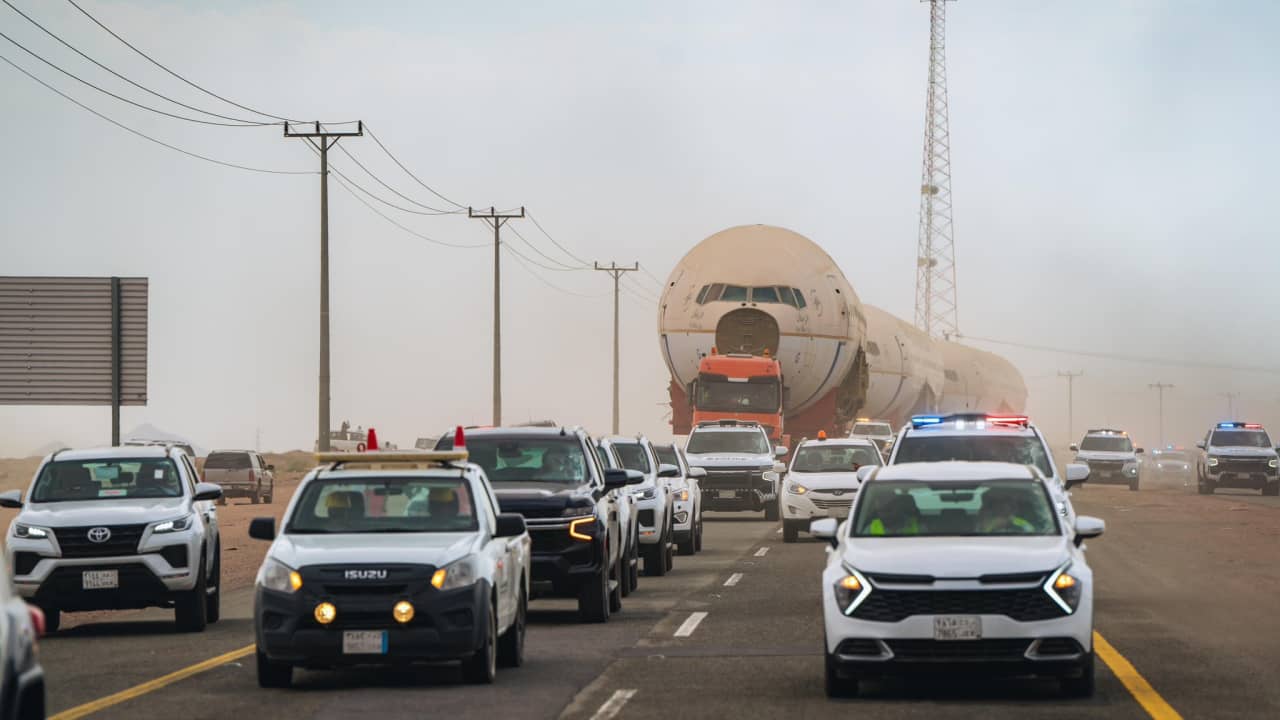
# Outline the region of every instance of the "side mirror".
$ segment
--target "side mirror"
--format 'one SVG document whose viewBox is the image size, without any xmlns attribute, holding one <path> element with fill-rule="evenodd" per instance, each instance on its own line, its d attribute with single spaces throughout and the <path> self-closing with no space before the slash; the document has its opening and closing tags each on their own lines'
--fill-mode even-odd
<svg viewBox="0 0 1280 720">
<path fill-rule="evenodd" d="M 1073 443 L 1068 446 L 1070 451 L 1074 452 L 1078 452 L 1079 448 L 1078 444 Z"/>
<path fill-rule="evenodd" d="M 249 536 L 254 539 L 270 541 L 274 540 L 276 533 L 275 522 L 275 518 L 271 517 L 261 517 L 252 519 L 249 528 Z"/>
<path fill-rule="evenodd" d="M 17 509 L 22 507 L 21 494 L 21 490 L 10 490 L 0 494 L 0 507 Z"/>
<path fill-rule="evenodd" d="M 1095 538 L 1103 534 L 1105 530 L 1105 521 L 1096 517 L 1088 516 L 1077 516 L 1075 527 L 1075 532 L 1074 543 L 1077 547 L 1081 545 L 1085 539 Z"/>
<path fill-rule="evenodd" d="M 707 471 L 701 467 L 689 467 L 688 478 L 701 479 L 707 477 Z"/>
<path fill-rule="evenodd" d="M 275 468 L 274 464 L 268 464 L 265 468 L 269 471 L 273 471 L 276 469 Z"/>
<path fill-rule="evenodd" d="M 516 537 L 526 532 L 526 524 L 523 516 L 515 513 L 501 513 L 497 515 L 495 537 L 501 538 L 508 537 Z"/>
<path fill-rule="evenodd" d="M 1144 454 L 1144 449 L 1140 447 L 1138 447 L 1134 449 L 1135 454 L 1139 455 Z"/>
<path fill-rule="evenodd" d="M 1089 479 L 1090 471 L 1088 464 L 1078 463 L 1071 463 L 1066 465 L 1066 476 L 1065 489 L 1070 490 L 1073 486 L 1084 484 Z"/>
<path fill-rule="evenodd" d="M 774 473 L 782 474 L 787 472 L 787 464 L 780 462 L 774 462 L 772 469 Z"/>
<path fill-rule="evenodd" d="M 680 472 L 678 467 L 674 465 L 664 463 L 659 465 L 658 473 L 658 477 L 663 478 L 673 478 L 680 477 Z"/>
<path fill-rule="evenodd" d="M 202 482 L 195 485 L 195 493 L 193 499 L 196 501 L 206 501 L 217 500 L 223 496 L 223 490 L 219 485 Z"/>
<path fill-rule="evenodd" d="M 1204 441 L 1197 441 L 1195 445 L 1198 449 L 1205 449 L 1206 446 Z"/>
<path fill-rule="evenodd" d="M 606 469 L 604 475 L 605 480 L 604 484 L 606 490 L 613 490 L 622 488 L 629 484 L 629 480 L 628 471 L 616 469 Z"/>
<path fill-rule="evenodd" d="M 838 546 L 837 532 L 838 528 L 838 521 L 834 518 L 822 518 L 824 519 L 815 520 L 810 523 L 809 531 L 811 536 L 818 539 L 824 539 L 828 541 L 832 547 Z"/>
<path fill-rule="evenodd" d="M 789 450 L 786 446 L 776 446 L 774 449 L 774 453 L 775 457 L 783 457 L 788 454 Z"/>
<path fill-rule="evenodd" d="M 871 465 L 865 465 L 860 467 L 859 467 L 856 473 L 857 478 L 860 484 L 865 482 L 875 470 L 879 466 Z"/>
</svg>

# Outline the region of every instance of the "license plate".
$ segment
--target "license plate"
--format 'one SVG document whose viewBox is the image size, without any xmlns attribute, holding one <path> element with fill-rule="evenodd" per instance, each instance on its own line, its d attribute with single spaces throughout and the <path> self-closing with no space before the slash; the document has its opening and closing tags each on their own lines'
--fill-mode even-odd
<svg viewBox="0 0 1280 720">
<path fill-rule="evenodd" d="M 343 654 L 387 654 L 387 633 L 383 631 L 343 631 Z"/>
<path fill-rule="evenodd" d="M 723 499 L 736 499 L 739 495 L 739 490 L 718 490 L 717 493 L 717 497 Z"/>
<path fill-rule="evenodd" d="M 941 641 L 952 641 L 975 640 L 981 639 L 982 635 L 981 617 L 977 616 L 936 616 L 934 620 L 934 639 Z"/>
<path fill-rule="evenodd" d="M 119 587 L 118 570 L 93 570 L 82 572 L 82 588 L 86 590 L 105 589 L 114 589 Z"/>
</svg>

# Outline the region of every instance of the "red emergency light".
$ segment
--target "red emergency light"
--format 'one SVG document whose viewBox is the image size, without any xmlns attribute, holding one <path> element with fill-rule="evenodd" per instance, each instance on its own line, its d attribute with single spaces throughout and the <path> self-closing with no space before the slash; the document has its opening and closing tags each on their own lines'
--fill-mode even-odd
<svg viewBox="0 0 1280 720">
<path fill-rule="evenodd" d="M 465 438 L 463 426 L 459 425 L 456 427 L 453 445 L 453 450 L 460 450 L 465 448 Z"/>
<path fill-rule="evenodd" d="M 368 451 L 375 451 L 379 449 L 376 431 L 374 428 L 370 427 L 367 432 L 367 441 L 366 446 Z"/>
<path fill-rule="evenodd" d="M 1027 425 L 1029 421 L 1028 416 L 996 416 L 988 415 L 986 419 L 988 423 L 996 424 Z"/>
</svg>

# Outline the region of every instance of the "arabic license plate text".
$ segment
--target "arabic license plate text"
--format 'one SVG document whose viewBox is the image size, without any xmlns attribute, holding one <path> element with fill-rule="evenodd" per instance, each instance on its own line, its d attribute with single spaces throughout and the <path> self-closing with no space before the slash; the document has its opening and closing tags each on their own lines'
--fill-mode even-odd
<svg viewBox="0 0 1280 720">
<path fill-rule="evenodd" d="M 114 589 L 119 587 L 118 570 L 98 570 L 84 571 L 82 574 L 82 588 L 86 590 L 103 589 Z"/>
<path fill-rule="evenodd" d="M 387 646 L 386 631 L 343 631 L 343 654 L 385 654 Z"/>
<path fill-rule="evenodd" d="M 934 639 L 941 641 L 952 641 L 975 640 L 981 639 L 982 635 L 981 617 L 977 616 L 936 616 L 934 620 Z"/>
<path fill-rule="evenodd" d="M 733 499 L 739 496 L 739 490 L 718 490 L 717 493 L 717 497 L 723 499 Z"/>
</svg>

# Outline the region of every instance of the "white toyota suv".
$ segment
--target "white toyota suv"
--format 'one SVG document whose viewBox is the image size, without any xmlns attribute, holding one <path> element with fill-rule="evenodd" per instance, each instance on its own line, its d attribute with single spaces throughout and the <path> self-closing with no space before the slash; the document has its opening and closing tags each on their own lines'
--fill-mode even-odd
<svg viewBox="0 0 1280 720">
<path fill-rule="evenodd" d="M 18 593 L 44 610 L 48 632 L 58 629 L 61 612 L 153 607 L 174 607 L 178 631 L 198 632 L 220 617 L 220 540 L 215 503 L 222 495 L 219 486 L 200 482 L 188 455 L 180 447 L 151 445 L 79 450 L 61 450 L 45 457 L 23 502 L 18 490 L 0 494 L 0 507 L 22 508 L 8 530 L 5 549 Z"/>
<path fill-rule="evenodd" d="M 498 666 L 522 665 L 531 575 L 530 538 L 522 515 L 503 512 L 482 467 L 469 461 L 460 430 L 450 451 L 437 452 L 322 453 L 316 457 L 327 464 L 304 477 L 287 508 L 278 535 L 274 517 L 256 518 L 250 525 L 250 537 L 273 541 L 256 578 L 254 619 L 258 680 L 261 687 L 289 687 L 295 667 L 331 667 L 460 661 L 466 682 L 492 684 Z"/>
<path fill-rule="evenodd" d="M 889 466 L 872 471 L 855 498 L 850 518 L 839 526 L 834 518 L 813 521 L 811 533 L 833 544 L 822 579 L 827 694 L 838 697 L 856 694 L 862 678 L 918 672 L 979 669 L 995 674 L 1059 677 L 1064 694 L 1089 697 L 1094 693 L 1093 614 L 1093 578 L 1081 542 L 1101 534 L 1106 526 L 1100 519 L 1082 516 L 1069 523 L 1055 511 L 1050 482 L 1033 466 L 1008 463 L 934 462 Z"/>
<path fill-rule="evenodd" d="M 787 455 L 788 449 L 782 446 L 773 447 L 763 426 L 755 422 L 721 420 L 703 422 L 694 427 L 686 442 L 685 453 L 690 466 L 703 468 L 707 473 L 702 482 L 704 509 L 712 511 L 763 511 L 766 521 L 777 521 L 779 517 L 779 493 L 782 475 L 787 467 L 777 459 Z"/>
<path fill-rule="evenodd" d="M 884 465 L 876 442 L 868 438 L 827 439 L 824 432 L 815 440 L 802 440 L 793 455 L 781 502 L 784 542 L 791 543 L 796 542 L 801 531 L 808 531 L 811 520 L 827 517 L 842 519 L 847 517 L 854 497 L 861 484 L 859 471 L 864 467 L 869 469 Z"/>
<path fill-rule="evenodd" d="M 649 576 L 662 576 L 673 569 L 675 550 L 675 497 L 672 484 L 680 472 L 677 467 L 660 463 L 652 445 L 644 435 L 634 437 L 612 436 L 601 439 L 600 443 L 613 452 L 626 470 L 638 472 L 644 475 L 643 481 L 627 489 L 635 496 L 639 533 L 640 553 L 644 561 L 644 573 Z"/>
</svg>

